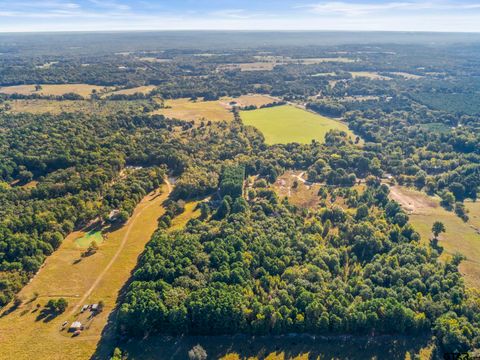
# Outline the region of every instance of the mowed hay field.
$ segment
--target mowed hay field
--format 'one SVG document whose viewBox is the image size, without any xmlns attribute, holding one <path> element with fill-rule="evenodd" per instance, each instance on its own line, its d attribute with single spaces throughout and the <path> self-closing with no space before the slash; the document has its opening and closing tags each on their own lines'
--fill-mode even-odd
<svg viewBox="0 0 480 360">
<path fill-rule="evenodd" d="M 431 230 L 432 226 L 435 221 L 441 221 L 446 226 L 446 233 L 440 234 L 438 245 L 444 249 L 441 256 L 442 259 L 447 259 L 456 253 L 460 253 L 466 256 L 467 259 L 460 264 L 460 271 L 464 276 L 467 285 L 474 288 L 480 289 L 480 235 L 474 226 L 480 222 L 478 218 L 474 218 L 475 214 L 480 215 L 480 208 L 478 203 L 467 203 L 467 207 L 474 208 L 476 213 L 468 214 L 473 218 L 466 224 L 452 212 L 447 211 L 441 207 L 438 198 L 429 197 L 425 194 L 415 190 L 399 186 L 395 186 L 391 188 L 390 197 L 401 204 L 404 209 L 409 213 L 410 221 L 416 230 L 420 233 L 423 242 L 428 243 L 433 236 Z"/>
<path fill-rule="evenodd" d="M 148 85 L 146 86 L 142 86 L 114 91 L 110 92 L 103 97 L 107 97 L 111 95 L 132 95 L 137 93 L 148 94 L 153 91 L 157 87 L 152 85 Z"/>
<path fill-rule="evenodd" d="M 249 95 L 243 95 L 239 97 L 233 98 L 222 98 L 220 101 L 228 106 L 228 103 L 233 101 L 237 103 L 241 107 L 254 106 L 259 107 L 273 103 L 279 101 L 279 99 L 270 96 L 254 94 Z"/>
<path fill-rule="evenodd" d="M 60 96 L 69 93 L 74 93 L 87 98 L 92 94 L 94 90 L 98 93 L 109 91 L 110 88 L 101 86 L 84 84 L 58 84 L 54 85 L 46 84 L 41 84 L 41 89 L 38 91 L 36 91 L 35 85 L 21 85 L 4 87 L 0 87 L 0 93 L 9 94 L 34 95 L 33 94 L 50 96 Z"/>
<path fill-rule="evenodd" d="M 181 99 L 166 100 L 164 104 L 165 108 L 157 110 L 153 114 L 160 114 L 165 116 L 171 118 L 189 121 L 229 121 L 233 120 L 232 107 L 229 102 L 236 102 L 239 106 L 244 107 L 253 105 L 259 107 L 272 103 L 279 100 L 268 96 L 252 94 L 253 95 L 244 95 L 236 98 L 226 97 L 220 99 L 216 101 L 204 101 L 200 100 L 194 101 L 185 98 Z"/>
<path fill-rule="evenodd" d="M 199 121 L 203 120 L 210 121 L 230 121 L 233 119 L 233 115 L 229 109 L 218 101 L 192 101 L 189 99 L 176 99 L 174 100 L 167 100 L 165 103 L 165 108 L 157 110 L 153 113 L 163 115 L 169 118 L 190 121 Z"/>
<path fill-rule="evenodd" d="M 81 258 L 82 249 L 74 241 L 85 234 L 79 232 L 73 233 L 65 239 L 60 248 L 49 257 L 39 272 L 18 295 L 24 301 L 18 309 L 0 318 L 0 359 L 90 359 L 96 350 L 108 317 L 116 303 L 119 291 L 129 279 L 139 256 L 144 250 L 146 244 L 157 227 L 157 218 L 163 214 L 162 202 L 168 197 L 168 186 L 164 186 L 162 193 L 152 193 L 143 199 L 126 225 L 107 234 L 105 242 L 100 246 L 98 252 L 90 257 Z M 101 300 L 105 302 L 105 310 L 86 323 L 87 327 L 80 336 L 74 337 L 65 331 L 60 331 L 62 323 L 66 321 L 71 322 L 78 319 L 85 323 L 87 315 L 78 316 L 80 307 L 86 304 L 97 303 Z M 36 310 L 37 303 L 43 307 L 48 300 L 63 297 L 70 303 L 65 313 L 49 321 L 37 318 L 41 310 Z M 39 297 L 33 300 L 37 292 Z"/>
<path fill-rule="evenodd" d="M 255 127 L 263 133 L 267 144 L 278 144 L 295 142 L 305 144 L 309 143 L 313 140 L 323 142 L 328 131 L 335 129 L 345 131 L 354 139 L 355 135 L 348 129 L 347 125 L 335 120 L 319 115 L 288 105 L 280 106 L 249 111 L 241 111 L 241 117 L 244 123 Z"/>
</svg>

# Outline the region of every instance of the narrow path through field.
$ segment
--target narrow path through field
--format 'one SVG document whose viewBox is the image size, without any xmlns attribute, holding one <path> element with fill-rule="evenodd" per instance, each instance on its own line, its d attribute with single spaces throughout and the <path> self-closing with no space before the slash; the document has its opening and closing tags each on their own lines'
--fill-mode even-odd
<svg viewBox="0 0 480 360">
<path fill-rule="evenodd" d="M 132 224 L 135 222 L 136 218 L 140 216 L 143 212 L 155 203 L 152 203 L 139 212 L 134 216 L 128 220 L 127 225 L 128 227 L 126 232 L 122 239 L 121 243 L 119 247 L 114 255 L 110 261 L 100 274 L 95 281 L 73 308 L 69 314 L 69 316 L 73 316 L 78 310 L 81 305 L 85 302 L 95 289 L 115 262 L 122 251 L 123 250 L 128 239 L 132 228 Z M 167 196 L 172 192 L 172 187 L 167 177 L 164 180 L 166 184 L 167 188 Z"/>
</svg>

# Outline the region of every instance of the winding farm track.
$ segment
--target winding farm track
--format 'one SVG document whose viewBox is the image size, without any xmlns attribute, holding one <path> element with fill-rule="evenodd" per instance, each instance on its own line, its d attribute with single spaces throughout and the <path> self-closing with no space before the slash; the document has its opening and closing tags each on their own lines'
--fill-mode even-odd
<svg viewBox="0 0 480 360">
<path fill-rule="evenodd" d="M 112 266 L 116 261 L 122 252 L 129 237 L 133 225 L 138 217 L 142 215 L 145 210 L 151 207 L 155 203 L 151 203 L 146 207 L 129 219 L 126 225 L 127 226 L 127 230 L 123 237 L 120 245 L 118 249 L 112 258 L 91 286 L 73 308 L 69 314 L 69 317 L 74 315 L 80 308 L 81 304 L 85 303 L 88 298 L 103 279 Z M 167 196 L 172 192 L 172 186 L 167 177 L 164 180 L 167 187 Z"/>
</svg>

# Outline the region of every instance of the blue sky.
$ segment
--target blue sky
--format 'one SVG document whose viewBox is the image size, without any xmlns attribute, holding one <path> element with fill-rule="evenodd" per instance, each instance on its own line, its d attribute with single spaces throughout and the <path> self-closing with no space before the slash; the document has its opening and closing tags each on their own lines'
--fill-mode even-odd
<svg viewBox="0 0 480 360">
<path fill-rule="evenodd" d="M 13 31 L 82 31 L 105 30 L 165 30 L 198 29 L 245 30 L 249 29 L 264 30 L 380 30 L 403 31 L 453 31 L 480 32 L 480 1 L 464 0 L 443 0 L 439 1 L 419 0 L 346 0 L 342 1 L 292 0 L 148 0 L 141 1 L 122 0 L 0 0 L 0 32 Z"/>
</svg>

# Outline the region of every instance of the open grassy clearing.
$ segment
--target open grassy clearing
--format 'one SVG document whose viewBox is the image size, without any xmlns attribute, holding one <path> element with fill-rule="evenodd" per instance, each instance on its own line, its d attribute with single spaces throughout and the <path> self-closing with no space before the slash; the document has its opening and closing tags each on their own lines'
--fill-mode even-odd
<svg viewBox="0 0 480 360">
<path fill-rule="evenodd" d="M 306 183 L 304 176 L 304 172 L 298 171 L 288 171 L 278 178 L 273 187 L 280 198 L 287 197 L 290 203 L 301 208 L 314 208 L 318 206 L 320 199 L 318 192 L 321 186 L 320 184 L 314 184 Z"/>
<path fill-rule="evenodd" d="M 104 241 L 104 238 L 101 230 L 91 230 L 83 235 L 76 239 L 75 242 L 79 247 L 85 249 L 89 247 L 93 241 L 95 241 L 97 245 L 101 245 Z"/>
<path fill-rule="evenodd" d="M 189 99 L 177 99 L 173 100 L 167 100 L 165 103 L 166 108 L 160 109 L 154 112 L 154 114 L 160 114 L 166 116 L 167 118 L 171 118 L 189 121 L 200 121 L 204 120 L 209 121 L 220 121 L 224 120 L 229 121 L 233 119 L 233 115 L 229 109 L 218 101 L 192 101 Z"/>
<path fill-rule="evenodd" d="M 417 80 L 422 78 L 424 77 L 419 75 L 403 72 L 391 72 L 391 74 L 392 74 L 404 77 L 404 78 L 409 79 Z"/>
<path fill-rule="evenodd" d="M 353 78 L 367 78 L 373 80 L 391 80 L 391 78 L 386 76 L 379 75 L 379 74 L 375 72 L 362 71 L 359 71 L 355 72 L 350 72 Z"/>
<path fill-rule="evenodd" d="M 137 262 L 138 258 L 157 226 L 157 219 L 164 211 L 161 205 L 168 195 L 167 187 L 164 187 L 162 194 L 156 193 L 148 194 L 137 207 L 132 217 L 126 225 L 109 233 L 97 253 L 89 257 L 81 258 L 82 249 L 79 249 L 75 241 L 82 233 L 76 232 L 67 237 L 58 250 L 49 257 L 40 271 L 18 295 L 25 301 L 19 308 L 7 315 L 0 318 L 0 359 L 89 359 L 95 352 L 108 318 L 116 303 L 119 291 L 128 279 Z M 62 322 L 78 319 L 79 309 L 84 304 L 91 304 L 101 300 L 105 301 L 105 310 L 86 324 L 88 328 L 79 337 L 73 338 L 64 331 L 60 331 Z M 37 320 L 40 310 L 36 310 L 36 304 L 44 305 L 49 299 L 63 297 L 69 301 L 69 306 L 65 313 L 49 321 Z M 35 293 L 39 293 L 37 299 L 32 301 Z M 79 319 L 83 320 L 84 314 Z"/>
<path fill-rule="evenodd" d="M 273 187 L 279 198 L 287 197 L 290 203 L 304 209 L 314 209 L 318 207 L 322 199 L 318 194 L 320 188 L 327 187 L 327 185 L 318 183 L 311 183 L 306 180 L 306 175 L 304 171 L 288 171 L 279 176 Z M 331 196 L 327 195 L 327 199 L 326 206 L 331 206 L 335 205 L 343 208 L 347 211 L 350 211 L 343 198 L 338 195 L 333 202 Z M 359 194 L 363 193 L 365 186 L 364 184 L 358 184 L 353 187 Z"/>
<path fill-rule="evenodd" d="M 108 93 L 108 94 L 104 95 L 104 97 L 107 97 L 111 95 L 132 95 L 137 93 L 148 94 L 153 91 L 157 87 L 152 85 L 148 85 L 146 86 L 142 86 L 131 88 L 114 91 Z"/>
<path fill-rule="evenodd" d="M 465 204 L 469 212 L 468 216 L 469 216 L 470 220 L 469 223 L 473 226 L 479 231 L 480 231 L 480 202 L 478 201 L 475 202 L 467 201 L 466 200 Z"/>
<path fill-rule="evenodd" d="M 325 72 L 323 73 L 317 73 L 310 76 L 315 77 L 321 77 L 334 76 L 337 74 L 333 72 Z"/>
<path fill-rule="evenodd" d="M 233 120 L 232 107 L 229 102 L 235 102 L 242 107 L 253 105 L 259 107 L 279 100 L 268 96 L 252 94 L 253 95 L 244 95 L 236 98 L 226 97 L 222 98 L 217 101 L 204 101 L 200 100 L 194 101 L 185 98 L 181 99 L 165 100 L 165 108 L 155 111 L 154 114 L 162 114 L 168 118 L 172 118 L 189 121 L 229 121 Z"/>
<path fill-rule="evenodd" d="M 295 360 L 328 359 L 371 360 L 377 359 L 408 360 L 413 359 L 417 354 L 419 359 L 426 360 L 431 358 L 432 348 L 432 342 L 429 338 L 399 337 L 384 337 L 372 338 L 364 337 L 326 338 L 310 336 L 260 336 L 254 337 L 242 335 L 235 336 L 214 336 L 210 337 L 188 336 L 179 338 L 165 337 L 157 337 L 134 341 L 125 344 L 125 348 L 129 355 L 129 359 L 140 360 L 150 359 L 167 360 L 182 360 L 188 358 L 188 352 L 193 346 L 200 344 L 206 351 L 209 359 L 234 360 Z"/>
<path fill-rule="evenodd" d="M 73 93 L 77 94 L 86 98 L 90 96 L 94 91 L 98 93 L 107 92 L 112 88 L 93 85 L 83 84 L 59 84 L 55 85 L 47 84 L 40 84 L 41 88 L 40 90 L 36 90 L 36 85 L 21 85 L 4 87 L 0 87 L 0 93 L 9 94 L 34 95 L 33 94 L 50 96 L 60 96 L 69 93 Z"/>
<path fill-rule="evenodd" d="M 474 222 L 478 224 L 478 218 L 473 218 L 473 216 L 478 215 L 480 211 L 477 204 L 473 204 L 472 219 L 469 223 L 465 223 L 452 212 L 448 212 L 440 206 L 438 198 L 429 197 L 425 194 L 415 190 L 399 186 L 395 186 L 391 188 L 391 198 L 400 203 L 405 210 L 409 213 L 410 221 L 421 236 L 423 242 L 428 243 L 432 237 L 431 229 L 434 222 L 441 221 L 446 227 L 446 233 L 440 235 L 438 245 L 444 249 L 440 258 L 445 259 L 456 253 L 461 253 L 468 258 L 460 264 L 460 270 L 464 277 L 467 285 L 480 289 L 480 233 L 472 226 Z"/>
<path fill-rule="evenodd" d="M 232 107 L 228 104 L 231 102 L 235 102 L 241 107 L 254 106 L 259 107 L 273 103 L 279 101 L 279 99 L 270 96 L 264 95 L 254 94 L 249 95 L 243 95 L 239 97 L 233 98 L 228 98 L 230 97 L 220 99 L 221 103 L 225 105 L 230 108 Z"/>
<path fill-rule="evenodd" d="M 173 219 L 172 222 L 171 227 L 167 230 L 172 231 L 181 230 L 187 223 L 190 219 L 194 219 L 199 217 L 201 212 L 200 211 L 197 207 L 200 202 L 201 201 L 192 201 L 194 202 L 189 202 L 185 204 L 185 211 L 181 214 Z"/>
<path fill-rule="evenodd" d="M 52 67 L 52 66 L 57 64 L 60 62 L 56 61 L 50 61 L 52 62 L 48 62 L 41 65 L 37 65 L 36 68 L 41 69 L 48 69 Z"/>
<path fill-rule="evenodd" d="M 12 113 L 18 113 L 25 112 L 35 114 L 40 114 L 49 113 L 54 114 L 81 112 L 87 114 L 101 114 L 105 115 L 119 112 L 120 111 L 128 111 L 138 109 L 142 109 L 145 103 L 143 100 L 123 101 L 99 101 L 77 100 L 64 100 L 60 101 L 54 100 L 35 99 L 31 100 L 15 100 L 7 102 L 8 111 Z"/>
<path fill-rule="evenodd" d="M 260 130 L 265 137 L 266 143 L 270 144 L 274 144 L 296 142 L 305 144 L 309 143 L 313 140 L 323 142 L 328 131 L 335 129 L 345 131 L 354 139 L 355 135 L 348 129 L 347 125 L 335 120 L 289 105 L 281 106 L 250 111 L 241 111 L 241 118 L 245 124 L 254 126 Z"/>
</svg>

